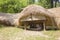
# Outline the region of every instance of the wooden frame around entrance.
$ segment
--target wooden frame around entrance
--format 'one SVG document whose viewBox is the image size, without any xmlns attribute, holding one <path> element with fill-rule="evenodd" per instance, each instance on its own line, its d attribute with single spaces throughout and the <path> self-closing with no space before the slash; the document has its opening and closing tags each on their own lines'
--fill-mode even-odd
<svg viewBox="0 0 60 40">
<path fill-rule="evenodd" d="M 43 27 L 44 32 L 46 29 L 45 20 L 42 21 L 43 24 L 42 23 Z M 32 22 L 34 21 L 25 21 L 23 22 L 25 27 L 26 25 L 27 27 L 26 23 Z M 35 20 L 37 21 L 41 21 L 42 20 Z M 26 31 L 26 28 L 25 29 Z"/>
</svg>

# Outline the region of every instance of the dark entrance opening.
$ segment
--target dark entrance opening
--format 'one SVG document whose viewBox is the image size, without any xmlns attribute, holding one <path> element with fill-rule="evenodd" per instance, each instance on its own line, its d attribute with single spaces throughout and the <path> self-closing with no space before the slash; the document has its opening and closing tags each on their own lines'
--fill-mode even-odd
<svg viewBox="0 0 60 40">
<path fill-rule="evenodd" d="M 38 31 L 45 30 L 45 20 L 34 20 L 32 21 L 25 21 L 21 22 L 24 24 L 24 27 L 22 28 L 33 31 Z"/>
<path fill-rule="evenodd" d="M 30 26 L 30 30 L 36 31 L 40 31 L 44 29 L 43 23 L 31 23 L 29 24 Z"/>
</svg>

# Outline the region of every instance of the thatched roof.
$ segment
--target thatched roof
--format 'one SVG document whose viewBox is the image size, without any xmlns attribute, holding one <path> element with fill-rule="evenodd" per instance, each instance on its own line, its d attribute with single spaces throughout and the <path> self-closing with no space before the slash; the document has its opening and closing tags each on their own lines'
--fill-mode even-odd
<svg viewBox="0 0 60 40">
<path fill-rule="evenodd" d="M 41 6 L 35 5 L 31 5 L 27 6 L 27 7 L 23 9 L 23 11 L 19 14 L 17 14 L 21 16 L 19 17 L 20 19 L 26 17 L 31 14 L 34 15 L 43 15 L 53 17 L 52 13 L 51 13 L 46 9 Z"/>
<path fill-rule="evenodd" d="M 54 17 L 60 17 L 60 7 L 56 7 L 58 8 L 52 8 L 47 10 L 53 13 Z"/>
<path fill-rule="evenodd" d="M 51 17 L 53 17 L 53 14 L 46 9 L 41 6 L 37 5 L 30 5 L 26 7 L 22 10 L 22 12 L 14 15 L 15 20 L 14 18 L 14 24 L 17 25 L 20 23 L 18 22 L 22 20 L 21 19 L 25 18 L 32 14 L 33 15 L 37 15 L 35 16 L 41 15 Z"/>
<path fill-rule="evenodd" d="M 21 13 L 17 13 L 17 14 L 0 14 L 0 17 L 2 19 L 4 17 L 5 19 L 3 19 L 9 21 L 11 25 L 19 25 L 20 24 L 21 19 L 28 17 L 30 15 L 32 14 L 33 16 L 41 16 L 41 15 L 47 17 L 53 18 L 53 17 L 60 17 L 60 13 L 59 13 L 59 10 L 60 8 L 57 9 L 57 8 L 53 8 L 53 9 L 45 9 L 45 8 L 43 8 L 42 6 L 39 6 L 39 5 L 30 5 L 24 8 L 23 11 Z M 33 18 L 33 20 L 42 20 L 38 18 L 35 18 L 35 17 Z M 26 20 L 29 20 L 29 19 L 26 19 Z M 56 10 L 58 10 L 56 11 Z M 56 9 L 56 10 L 55 9 Z M 2 15 L 2 16 L 1 16 Z M 43 18 L 42 18 L 43 19 Z M 31 20 L 30 20 L 31 21 Z"/>
<path fill-rule="evenodd" d="M 0 13 L 0 24 L 12 25 L 15 25 L 15 21 L 19 21 L 18 20 L 18 17 L 17 14 L 13 14 L 7 13 Z M 19 12 L 19 14 L 20 14 L 20 13 Z M 17 20 L 16 20 L 16 19 L 17 19 Z"/>
<path fill-rule="evenodd" d="M 54 16 L 56 22 L 59 28 L 60 26 L 60 7 L 55 8 L 49 9 L 48 10 L 48 11 L 52 12 Z"/>
</svg>

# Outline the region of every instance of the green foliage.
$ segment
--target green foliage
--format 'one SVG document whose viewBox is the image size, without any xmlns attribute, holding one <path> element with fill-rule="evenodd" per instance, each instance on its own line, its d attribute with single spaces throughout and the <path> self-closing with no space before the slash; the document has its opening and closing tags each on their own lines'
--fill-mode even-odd
<svg viewBox="0 0 60 40">
<path fill-rule="evenodd" d="M 21 0 L 3 0 L 1 4 L 0 2 L 0 12 L 11 13 L 16 13 L 21 11 L 23 7 L 27 6 L 26 5 L 26 2 L 23 0 L 19 1 Z M 23 4 L 23 2 L 24 2 L 24 3 Z"/>
<path fill-rule="evenodd" d="M 42 0 L 44 1 L 40 0 L 38 4 L 46 8 L 50 8 L 50 0 Z"/>
<path fill-rule="evenodd" d="M 51 0 L 38 0 L 38 2 L 35 2 L 35 0 L 29 0 L 29 4 L 35 4 L 40 5 L 46 8 L 51 8 Z"/>
<path fill-rule="evenodd" d="M 50 0 L 39 0 L 37 1 L 39 2 L 35 3 L 35 0 L 0 0 L 0 12 L 9 13 L 18 13 L 22 11 L 22 9 L 28 5 L 32 4 L 36 4 L 40 5 L 46 8 L 50 8 Z"/>
</svg>

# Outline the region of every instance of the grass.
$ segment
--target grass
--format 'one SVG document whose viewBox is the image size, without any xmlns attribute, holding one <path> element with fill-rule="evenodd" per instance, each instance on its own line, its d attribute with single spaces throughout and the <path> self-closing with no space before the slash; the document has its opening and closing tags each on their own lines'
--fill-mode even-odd
<svg viewBox="0 0 60 40">
<path fill-rule="evenodd" d="M 51 30 L 50 31 L 42 32 L 45 34 L 51 37 L 52 39 L 51 40 L 53 40 L 53 39 L 56 40 L 56 39 L 60 38 L 60 30 L 55 30 L 57 31 Z M 59 39 L 59 40 L 60 40 L 60 39 Z"/>
<path fill-rule="evenodd" d="M 50 38 L 48 38 L 42 37 L 38 35 L 34 36 L 27 35 L 27 36 L 23 34 L 24 30 L 19 28 L 13 27 L 1 27 L 0 30 L 0 40 L 58 40 L 58 39 L 60 36 L 60 30 L 55 31 L 51 30 L 53 31 L 49 30 L 51 31 L 39 31 L 46 35 L 50 36 Z"/>
</svg>

